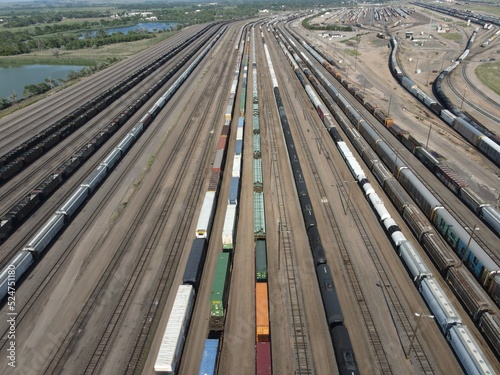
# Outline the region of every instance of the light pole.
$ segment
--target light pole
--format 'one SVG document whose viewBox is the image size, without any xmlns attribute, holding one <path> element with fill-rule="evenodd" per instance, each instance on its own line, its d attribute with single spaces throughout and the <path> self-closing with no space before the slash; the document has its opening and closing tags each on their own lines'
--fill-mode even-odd
<svg viewBox="0 0 500 375">
<path fill-rule="evenodd" d="M 467 89 L 467 86 L 466 86 L 464 91 L 464 95 L 463 93 L 461 104 L 460 109 L 462 109 L 466 93 Z"/>
<path fill-rule="evenodd" d="M 428 135 L 425 148 L 427 149 L 428 148 L 428 144 L 432 128 L 432 123 L 430 123 L 430 126 Z"/>
<path fill-rule="evenodd" d="M 280 260 L 281 236 L 281 221 L 278 221 L 278 270 L 280 270 Z"/>
<path fill-rule="evenodd" d="M 413 347 L 413 343 L 418 329 L 420 324 L 420 322 L 422 317 L 427 317 L 433 319 L 434 317 L 434 315 L 428 315 L 420 313 L 415 313 L 415 317 L 416 315 L 418 317 L 416 326 L 414 330 L 413 331 L 413 335 L 411 340 L 409 349 L 407 354 L 406 355 L 406 359 L 409 359 L 410 357 L 411 351 Z"/>
<path fill-rule="evenodd" d="M 347 189 L 348 194 L 347 197 L 347 201 L 346 205 L 344 209 L 345 215 L 347 215 L 347 211 L 349 206 L 350 200 L 350 193 L 351 189 Z M 353 181 L 343 181 L 344 184 L 357 183 L 357 181 L 355 180 Z"/>
<path fill-rule="evenodd" d="M 469 239 L 463 254 L 461 259 L 459 267 L 461 267 L 464 262 L 464 259 L 467 255 L 467 251 L 469 247 L 473 237 L 474 233 L 477 230 L 481 230 L 475 224 L 472 229 L 472 230 L 468 227 L 464 227 L 465 230 L 471 230 Z"/>
<path fill-rule="evenodd" d="M 388 108 L 388 115 L 390 115 L 390 110 L 392 98 L 392 94 L 391 94 L 389 99 Z"/>
</svg>

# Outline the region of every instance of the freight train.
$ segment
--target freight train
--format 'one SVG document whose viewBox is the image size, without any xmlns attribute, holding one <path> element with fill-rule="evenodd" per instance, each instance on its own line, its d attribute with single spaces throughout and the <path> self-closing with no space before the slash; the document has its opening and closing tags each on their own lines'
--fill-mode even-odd
<svg viewBox="0 0 500 375">
<path fill-rule="evenodd" d="M 446 96 L 441 87 L 441 83 L 445 76 L 453 71 L 469 53 L 470 50 L 468 46 L 451 66 L 448 67 L 438 76 L 433 85 L 433 90 L 436 96 L 448 110 L 444 109 L 432 98 L 419 89 L 415 83 L 404 74 L 397 61 L 396 55 L 398 47 L 398 43 L 395 37 L 391 37 L 391 41 L 392 49 L 390 57 L 390 69 L 395 78 L 400 82 L 402 86 L 451 127 L 464 137 L 468 141 L 476 147 L 497 165 L 500 165 L 500 148 L 498 136 L 478 124 L 460 111 Z M 467 45 L 471 45 L 474 40 L 477 30 L 475 30 Z"/>
<path fill-rule="evenodd" d="M 348 331 L 347 329 L 339 329 L 338 326 L 343 326 L 344 319 L 341 307 L 326 258 L 307 187 L 303 175 L 299 159 L 279 90 L 278 84 L 268 49 L 267 44 L 263 41 L 274 93 L 289 159 L 306 231 L 313 259 L 324 310 L 331 337 L 338 368 L 340 374 L 352 375 L 359 374 L 358 368 Z"/>
<path fill-rule="evenodd" d="M 2 217 L 0 221 L 0 240 L 5 239 L 17 228 L 39 207 L 43 204 L 60 185 L 65 181 L 94 153 L 129 119 L 179 70 L 180 70 L 197 51 L 192 51 L 179 62 L 166 74 L 160 78 L 157 82 L 110 122 L 97 132 L 78 150 L 42 180 L 36 184 L 34 188 L 10 208 Z M 128 78 L 98 96 L 58 122 L 7 154 L 9 156 L 1 160 L 18 165 L 15 174 L 20 170 L 20 159 L 25 160 L 23 156 L 18 156 L 16 160 L 11 159 L 25 152 L 33 156 L 33 160 L 41 154 L 39 152 L 33 153 L 29 147 L 40 150 L 42 146 L 47 150 L 53 147 L 57 142 L 71 133 L 100 111 L 105 108 L 131 87 L 128 80 L 135 76 L 136 84 L 157 69 L 180 49 L 185 47 L 191 39 L 176 47 L 158 61 L 150 63 L 144 68 L 133 74 Z M 0 180 L 5 181 L 14 174 L 13 169 L 9 169 L 9 175 L 4 173 L 8 167 L 4 166 L 0 171 Z M 41 141 L 41 134 L 50 134 L 51 143 L 49 148 L 47 140 Z M 152 118 L 145 118 L 142 123 L 147 126 Z M 78 115 L 78 120 L 68 120 Z M 149 114 L 155 116 L 154 111 Z M 28 165 L 23 160 L 24 166 Z M 125 87 L 123 93 L 121 87 Z"/>
<path fill-rule="evenodd" d="M 148 76 L 158 69 L 183 49 L 208 31 L 214 24 L 206 27 L 202 30 L 156 59 L 136 71 L 109 89 L 100 94 L 83 105 L 15 148 L 0 157 L 0 183 L 4 183 L 23 168 L 30 164 L 53 147 L 61 140 L 67 137 L 92 118 L 131 89 Z M 157 91 L 151 91 L 152 94 Z"/>
<path fill-rule="evenodd" d="M 428 268 L 416 252 L 410 242 L 405 239 L 395 222 L 377 199 L 370 199 L 374 192 L 361 168 L 344 142 L 332 120 L 332 113 L 371 170 L 417 238 L 448 282 L 453 290 L 473 319 L 490 343 L 495 352 L 500 356 L 500 347 L 498 338 L 500 337 L 500 320 L 497 307 L 493 305 L 483 290 L 476 286 L 475 282 L 459 263 L 454 254 L 450 254 L 449 250 L 414 203 L 410 197 L 388 170 L 378 160 L 356 129 L 349 125 L 347 118 L 342 115 L 340 109 L 324 89 L 311 74 L 309 69 L 289 45 L 286 55 L 288 59 L 329 133 L 350 169 L 369 200 L 377 215 L 383 224 L 394 245 L 414 280 L 420 283 L 425 279 L 433 277 Z M 331 113 L 317 97 L 300 72 L 302 70 L 324 102 L 328 104 Z M 426 296 L 426 301 L 431 305 L 431 296 Z"/>
<path fill-rule="evenodd" d="M 361 91 L 343 77 L 334 60 L 329 57 L 316 47 L 312 47 L 298 38 L 294 36 L 335 78 L 372 114 L 411 152 L 451 191 L 456 195 L 485 223 L 500 236 L 500 214 L 497 209 L 483 200 L 466 184 L 464 180 L 449 167 L 440 157 L 436 157 L 424 148 L 423 145 L 410 135 L 409 131 L 403 129 L 394 123 L 393 119 L 388 116 L 377 106 L 366 101 Z M 439 104 L 431 101 L 429 105 L 436 114 L 440 112 L 444 115 L 450 111 L 443 110 Z M 427 102 L 432 99 L 426 95 L 425 97 Z M 396 66 L 397 73 L 402 71 Z"/>
<path fill-rule="evenodd" d="M 13 275 L 8 271 L 16 268 L 15 277 L 16 283 L 37 259 L 48 247 L 51 242 L 60 234 L 67 223 L 74 218 L 77 212 L 88 198 L 93 194 L 100 183 L 109 175 L 116 164 L 125 154 L 135 140 L 146 130 L 148 126 L 208 52 L 225 31 L 227 27 L 223 27 L 198 56 L 181 75 L 139 121 L 122 139 L 119 143 L 86 178 L 72 194 L 23 247 L 21 251 L 17 252 L 0 274 L 0 301 L 10 292 L 9 285 Z"/>
<path fill-rule="evenodd" d="M 354 144 L 373 173 L 377 175 L 379 165 L 383 162 L 417 204 L 465 265 L 497 304 L 500 304 L 500 268 L 496 261 L 471 237 L 469 232 L 462 226 L 419 180 L 407 166 L 368 123 L 361 117 L 350 103 L 328 79 L 303 55 L 309 69 L 314 73 L 320 84 L 316 85 L 324 88 L 329 98 L 325 99 L 325 103 L 338 105 L 348 118 L 348 122 L 342 125 L 343 119 L 335 113 L 336 118 L 346 130 L 346 134 L 352 137 Z M 300 41 L 304 47 L 322 64 L 326 61 L 313 49 L 307 43 Z M 359 142 L 364 137 L 371 149 Z M 351 121 L 355 128 L 351 130 L 346 129 L 352 129 Z"/>
</svg>

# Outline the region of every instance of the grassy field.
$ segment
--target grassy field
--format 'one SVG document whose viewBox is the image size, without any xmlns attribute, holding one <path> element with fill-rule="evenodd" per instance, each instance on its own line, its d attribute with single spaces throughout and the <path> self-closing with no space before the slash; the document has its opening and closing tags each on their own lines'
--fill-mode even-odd
<svg viewBox="0 0 500 375">
<path fill-rule="evenodd" d="M 126 43 L 115 44 L 103 46 L 96 49 L 86 49 L 70 51 L 61 50 L 57 50 L 38 51 L 33 53 L 13 56 L 0 57 L 0 66 L 13 65 L 41 64 L 66 65 L 81 65 L 90 66 L 100 62 L 106 61 L 110 58 L 116 58 L 120 60 L 135 54 L 160 42 L 174 35 L 177 31 L 158 33 L 155 38 Z"/>
<path fill-rule="evenodd" d="M 438 34 L 442 37 L 449 40 L 454 41 L 460 41 L 462 37 L 462 34 L 458 33 L 441 33 L 443 34 Z"/>
<path fill-rule="evenodd" d="M 492 90 L 497 94 L 500 95 L 500 62 L 493 62 L 491 63 L 486 63 L 479 66 L 475 71 L 476 74 L 482 83 L 488 87 Z"/>
</svg>

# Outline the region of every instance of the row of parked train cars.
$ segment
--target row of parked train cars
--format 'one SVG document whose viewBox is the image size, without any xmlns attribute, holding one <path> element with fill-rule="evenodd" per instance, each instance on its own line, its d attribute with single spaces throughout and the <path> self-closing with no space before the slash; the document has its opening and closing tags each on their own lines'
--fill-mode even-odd
<svg viewBox="0 0 500 375">
<path fill-rule="evenodd" d="M 122 81 L 99 95 L 95 98 L 5 155 L 0 158 L 0 165 L 4 163 L 0 171 L 0 184 L 6 181 L 22 168 L 30 163 L 80 127 L 98 113 L 164 64 L 173 56 L 202 35 L 208 32 L 208 27 L 191 38 L 175 47 L 163 56 L 145 66 Z M 12 206 L 0 219 L 0 240 L 4 240 L 50 197 L 53 192 L 60 186 L 127 121 L 180 69 L 198 51 L 193 51 L 186 56 L 165 75 L 160 78 L 157 82 L 111 121 L 94 134 L 84 145 L 42 180 L 38 182 L 32 190 Z M 144 123 L 150 121 L 149 117 L 144 119 Z M 153 118 L 156 113 L 152 112 Z"/>
<path fill-rule="evenodd" d="M 25 166 L 31 163 L 41 155 L 49 150 L 61 140 L 69 135 L 138 84 L 138 83 L 156 71 L 178 53 L 207 32 L 214 25 L 209 25 L 196 34 L 125 78 L 121 81 L 97 96 L 28 140 L 0 157 L 0 183 L 3 183 Z M 154 87 L 150 89 L 150 95 L 155 92 Z"/>
<path fill-rule="evenodd" d="M 356 362 L 354 352 L 347 328 L 344 324 L 344 319 L 340 303 L 329 266 L 327 262 L 310 197 L 303 175 L 302 169 L 297 152 L 279 90 L 278 84 L 267 45 L 263 39 L 265 52 L 273 85 L 274 94 L 287 149 L 290 163 L 297 193 L 313 259 L 318 285 L 320 292 L 338 369 L 341 375 L 354 375 L 359 374 L 358 366 Z"/>
<path fill-rule="evenodd" d="M 295 71 L 300 67 L 326 105 L 320 102 L 310 88 L 306 90 L 323 122 L 347 163 L 351 171 L 355 176 L 368 199 L 373 206 L 398 252 L 411 274 L 420 285 L 425 278 L 432 278 L 431 274 L 412 246 L 410 242 L 406 240 L 374 192 L 356 161 L 344 143 L 332 119 L 332 115 L 350 139 L 367 165 L 375 176 L 419 241 L 448 282 L 453 290 L 483 334 L 496 354 L 500 357 L 500 319 L 498 308 L 472 278 L 459 261 L 457 257 L 443 241 L 420 210 L 416 207 L 411 198 L 389 171 L 379 160 L 356 129 L 342 113 L 341 109 L 332 98 L 336 98 L 334 91 L 328 90 L 321 86 L 311 72 L 314 68 L 310 62 L 306 65 L 295 53 L 294 56 L 295 61 L 291 62 Z M 307 87 L 306 80 L 298 75 L 303 85 Z M 399 182 L 408 182 L 415 179 L 408 177 Z M 426 302 L 431 306 L 430 297 L 426 296 Z M 323 80 L 324 76 L 320 73 L 318 79 Z M 306 55 L 301 56 L 308 62 Z M 400 174 L 404 169 L 399 169 Z"/>
<path fill-rule="evenodd" d="M 212 227 L 216 212 L 224 169 L 228 150 L 231 123 L 239 77 L 242 54 L 240 50 L 232 83 L 224 120 L 211 168 L 211 172 L 207 190 L 204 196 L 201 210 L 196 223 L 195 233 L 184 272 L 181 285 L 179 286 L 154 366 L 155 374 L 174 375 L 178 371 L 184 346 L 192 316 L 193 309 L 200 286 L 209 244 L 213 236 Z M 233 159 L 232 179 L 229 193 L 224 226 L 222 234 L 223 250 L 218 254 L 210 296 L 210 308 L 209 329 L 211 333 L 205 341 L 203 354 L 199 370 L 199 375 L 212 375 L 217 373 L 219 354 L 222 348 L 222 337 L 227 307 L 227 300 L 232 269 L 232 254 L 237 218 L 237 207 L 240 185 L 244 119 L 240 117 L 238 122 L 237 135 L 238 140 Z M 239 42 L 243 36 L 240 32 L 235 49 L 239 49 Z"/>
<path fill-rule="evenodd" d="M 4 298 L 10 290 L 8 286 L 12 276 L 10 270 L 15 269 L 15 281 L 19 280 L 22 276 L 38 258 L 42 256 L 44 252 L 56 237 L 60 234 L 67 223 L 73 219 L 86 200 L 93 194 L 100 184 L 111 172 L 113 168 L 137 139 L 145 132 L 152 121 L 207 53 L 226 29 L 224 27 L 212 40 L 199 55 L 151 108 L 145 114 L 139 121 L 121 140 L 118 144 L 87 177 L 61 206 L 44 224 L 24 246 L 22 250 L 17 252 L 0 274 L 0 300 Z"/>
<path fill-rule="evenodd" d="M 428 151 L 423 145 L 410 135 L 409 131 L 401 128 L 377 106 L 366 101 L 360 89 L 343 77 L 340 70 L 335 61 L 318 48 L 314 46 L 305 48 L 311 48 L 316 54 L 312 53 L 331 74 L 372 114 L 411 152 L 451 191 L 461 199 L 472 211 L 476 215 L 498 235 L 500 235 L 500 214 L 495 208 L 485 201 L 473 190 L 468 185 L 445 161 L 442 157 Z M 430 107 L 433 112 L 447 118 L 448 110 L 442 110 L 441 106 L 415 86 L 410 80 L 402 79 L 402 84 L 422 102 Z M 396 77 L 402 71 L 398 68 L 394 70 L 395 55 L 397 48 L 397 41 L 392 38 L 395 47 L 391 55 L 391 69 Z M 480 144 L 486 148 L 488 144 L 494 149 L 500 148 L 494 141 L 486 140 L 487 136 L 477 136 L 484 141 Z M 465 129 L 463 120 L 456 120 L 457 126 L 461 129 Z"/>
<path fill-rule="evenodd" d="M 470 49 L 469 45 L 473 43 L 478 30 L 476 29 L 470 39 L 466 48 L 453 64 L 442 71 L 434 82 L 433 87 L 433 92 L 439 100 L 447 109 L 445 109 L 432 98 L 426 94 L 410 79 L 404 73 L 397 61 L 397 57 L 398 43 L 395 37 L 391 37 L 391 41 L 392 49 L 390 57 L 390 68 L 393 75 L 400 83 L 401 85 L 452 128 L 460 134 L 469 142 L 475 146 L 488 157 L 497 165 L 500 165 L 500 137 L 482 126 L 465 114 L 456 106 L 451 102 L 442 89 L 441 82 L 450 73 L 468 56 Z"/>
</svg>

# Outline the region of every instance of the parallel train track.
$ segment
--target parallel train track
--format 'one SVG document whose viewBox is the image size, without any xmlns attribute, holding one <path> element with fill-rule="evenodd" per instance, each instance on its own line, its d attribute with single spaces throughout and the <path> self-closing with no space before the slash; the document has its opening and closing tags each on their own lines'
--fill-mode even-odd
<svg viewBox="0 0 500 375">
<path fill-rule="evenodd" d="M 270 111 L 276 111 L 274 104 L 274 94 L 269 90 L 268 85 L 263 85 L 260 91 L 263 92 L 263 97 L 269 98 L 269 101 L 263 101 L 263 108 L 261 113 L 265 112 L 266 124 L 266 128 L 269 138 L 269 144 L 271 155 L 271 178 L 275 185 L 275 190 L 281 228 L 281 238 L 279 239 L 284 257 L 283 262 L 285 266 L 285 274 L 287 282 L 286 290 L 288 298 L 284 299 L 288 304 L 287 308 L 290 314 L 295 362 L 295 375 L 314 375 L 314 370 L 312 356 L 310 349 L 310 338 L 306 329 L 306 321 L 303 310 L 304 300 L 299 284 L 299 278 L 298 271 L 296 267 L 295 250 L 293 243 L 293 239 L 291 235 L 292 231 L 289 227 L 287 203 L 284 194 L 281 167 L 278 156 L 277 139 L 280 135 L 276 135 L 272 126 L 273 122 L 271 118 Z M 264 66 L 262 62 L 259 66 Z"/>
<path fill-rule="evenodd" d="M 369 342 L 372 347 L 381 374 L 392 374 L 393 371 L 390 366 L 390 362 L 386 354 L 375 323 L 366 299 L 356 271 L 335 217 L 334 211 L 328 200 L 326 190 L 315 164 L 303 130 L 300 126 L 297 130 L 303 148 L 307 156 L 309 169 L 313 175 L 321 197 L 325 198 L 322 202 L 328 217 L 329 225 L 333 230 L 351 286 L 354 292 L 365 327 L 365 332 L 369 338 Z M 404 335 L 410 340 L 413 335 L 412 321 L 402 305 L 400 299 L 385 270 L 385 266 L 380 257 L 358 213 L 352 205 L 346 206 L 354 220 L 379 276 L 380 283 L 390 309 L 394 313 L 394 317 L 399 329 L 403 331 Z M 416 359 L 420 366 L 421 370 L 424 374 L 435 374 L 434 370 L 422 346 L 418 337 L 416 337 L 413 346 Z M 349 204 L 345 198 L 349 195 L 344 186 L 342 177 L 339 173 L 328 153 L 323 152 L 339 188 L 339 192 L 344 200 L 345 204 Z M 321 130 L 314 126 L 310 126 L 315 134 L 315 138 L 319 141 L 318 145 L 322 150 L 326 150 L 322 142 Z M 285 97 L 297 124 L 301 122 L 289 97 Z M 314 120 L 309 112 L 303 111 L 306 123 L 315 124 Z M 301 108 L 306 108 L 310 105 L 301 97 L 302 103 Z"/>
</svg>

